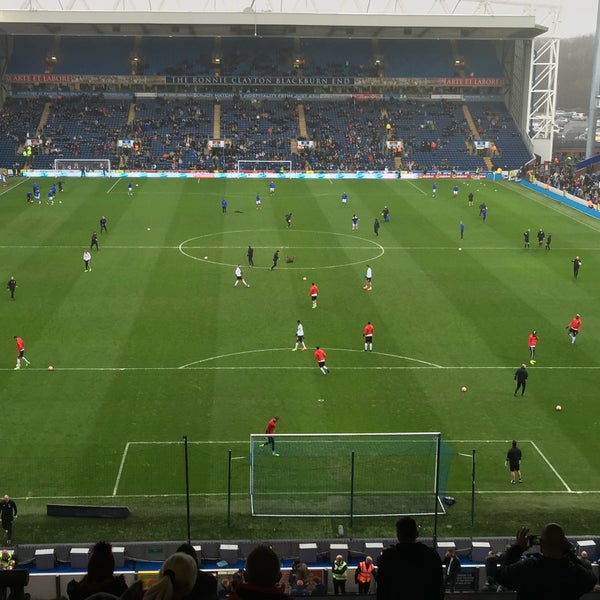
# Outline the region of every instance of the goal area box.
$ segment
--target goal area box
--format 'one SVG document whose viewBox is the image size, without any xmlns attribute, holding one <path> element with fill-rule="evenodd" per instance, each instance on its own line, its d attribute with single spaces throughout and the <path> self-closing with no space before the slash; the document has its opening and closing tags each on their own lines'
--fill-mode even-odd
<svg viewBox="0 0 600 600">
<path fill-rule="evenodd" d="M 263 433 L 250 435 L 250 491 L 252 515 L 259 516 L 297 517 L 302 516 L 321 517 L 427 515 L 445 512 L 443 503 L 450 466 L 456 453 L 441 438 L 440 433 L 367 433 L 359 434 L 274 434 L 276 456 Z"/>
</svg>

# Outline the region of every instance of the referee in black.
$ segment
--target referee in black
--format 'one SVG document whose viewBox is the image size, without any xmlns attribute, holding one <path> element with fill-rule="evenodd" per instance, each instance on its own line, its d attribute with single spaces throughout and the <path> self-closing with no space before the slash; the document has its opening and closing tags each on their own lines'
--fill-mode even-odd
<svg viewBox="0 0 600 600">
<path fill-rule="evenodd" d="M 4 495 L 0 504 L 0 518 L 2 527 L 5 531 L 7 538 L 6 543 L 11 546 L 12 543 L 12 528 L 14 519 L 17 517 L 17 508 L 16 504 L 8 495 Z"/>
<path fill-rule="evenodd" d="M 528 377 L 528 373 L 525 364 L 522 364 L 520 368 L 516 370 L 514 375 L 514 379 L 517 383 L 514 393 L 515 398 L 519 389 L 522 389 L 521 395 L 523 396 L 525 392 L 526 386 L 526 382 Z"/>
<path fill-rule="evenodd" d="M 518 448 L 516 440 L 513 440 L 511 448 L 508 450 L 505 462 L 505 466 L 509 466 L 510 471 L 511 475 L 511 484 L 515 484 L 517 474 L 519 483 L 522 483 L 522 479 L 520 467 L 520 462 L 522 458 L 522 451 Z"/>
</svg>

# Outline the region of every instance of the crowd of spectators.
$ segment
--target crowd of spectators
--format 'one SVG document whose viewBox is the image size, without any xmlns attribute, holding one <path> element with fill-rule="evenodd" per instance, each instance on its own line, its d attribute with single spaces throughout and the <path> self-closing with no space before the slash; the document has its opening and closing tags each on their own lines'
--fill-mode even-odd
<svg viewBox="0 0 600 600">
<path fill-rule="evenodd" d="M 571 160 L 562 163 L 558 162 L 545 165 L 538 165 L 535 170 L 534 174 L 536 179 L 562 192 L 568 193 L 584 201 L 588 207 L 596 210 L 600 210 L 600 176 L 598 172 L 576 172 Z"/>
<path fill-rule="evenodd" d="M 128 588 L 122 575 L 114 573 L 115 563 L 110 543 L 98 542 L 90 554 L 87 574 L 80 580 L 72 579 L 67 588 L 68 600 L 189 600 L 283 600 L 298 596 L 327 596 L 327 588 L 318 573 L 323 568 L 313 569 L 300 560 L 295 560 L 286 578 L 282 570 L 281 559 L 269 545 L 258 545 L 247 556 L 244 567 L 225 577 L 217 577 L 200 569 L 195 549 L 190 543 L 183 543 L 162 565 L 156 578 L 145 591 L 142 580 L 138 580 Z M 486 580 L 481 592 L 516 592 L 516 600 L 574 600 L 597 588 L 598 581 L 585 551 L 580 553 L 568 540 L 562 527 L 555 523 L 548 523 L 539 535 L 532 535 L 526 526 L 517 531 L 514 543 L 499 553 L 491 551 L 485 561 Z M 446 595 L 459 589 L 457 577 L 462 567 L 457 553 L 450 548 L 442 560 L 437 549 L 419 540 L 419 527 L 412 517 L 401 517 L 396 524 L 397 544 L 387 547 L 373 560 L 369 555 L 357 564 L 354 578 L 361 596 L 371 593 L 365 578 L 376 581 L 375 600 L 395 600 L 406 597 L 415 600 L 442 600 Z M 348 578 L 348 566 L 343 557 L 338 555 L 332 565 L 333 582 L 339 584 Z M 349 592 L 344 585 L 334 585 L 334 593 L 344 595 Z"/>
<path fill-rule="evenodd" d="M 182 98 L 171 96 L 138 100 L 126 95 L 108 98 L 100 94 L 77 94 L 49 98 L 11 99 L 0 112 L 0 133 L 4 145 L 0 149 L 0 160 L 7 169 L 18 158 L 32 130 L 37 132 L 31 163 L 37 168 L 51 168 L 55 158 L 79 160 L 110 159 L 112 167 L 130 170 L 177 170 L 234 171 L 239 160 L 268 161 L 292 161 L 294 170 L 331 171 L 335 172 L 414 170 L 473 170 L 486 168 L 485 160 L 473 148 L 473 130 L 464 113 L 464 103 L 447 101 L 430 102 L 389 98 L 328 100 L 285 98 L 280 99 L 236 96 L 225 98 Z M 514 125 L 507 116 L 490 115 L 477 118 L 478 127 L 485 131 L 500 127 L 518 138 Z M 505 166 L 518 169 L 525 161 L 515 164 Z M 510 144 L 524 146 L 520 139 Z M 308 144 L 296 144 L 297 140 L 307 140 Z"/>
</svg>

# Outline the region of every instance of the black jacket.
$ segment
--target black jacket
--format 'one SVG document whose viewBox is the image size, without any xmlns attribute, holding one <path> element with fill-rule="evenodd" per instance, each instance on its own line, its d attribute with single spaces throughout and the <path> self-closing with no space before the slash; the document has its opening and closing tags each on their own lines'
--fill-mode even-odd
<svg viewBox="0 0 600 600">
<path fill-rule="evenodd" d="M 414 600 L 442 600 L 444 596 L 443 573 L 440 557 L 434 549 L 420 542 L 413 543 L 400 543 L 388 548 L 382 553 L 377 562 L 378 572 L 377 583 L 377 600 L 396 600 L 403 598 Z"/>
<path fill-rule="evenodd" d="M 576 555 L 568 553 L 560 559 L 549 558 L 539 554 L 529 554 L 521 561 L 522 550 L 520 546 L 514 544 L 504 555 L 502 565 L 496 576 L 497 581 L 504 587 L 508 587 L 517 591 L 517 600 L 576 600 L 593 588 L 597 581 L 596 576 L 583 566 Z"/>
</svg>

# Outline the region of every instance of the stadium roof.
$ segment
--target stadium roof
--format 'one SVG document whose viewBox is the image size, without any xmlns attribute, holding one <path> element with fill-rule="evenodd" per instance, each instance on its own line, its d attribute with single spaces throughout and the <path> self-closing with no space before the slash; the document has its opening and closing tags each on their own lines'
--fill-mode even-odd
<svg viewBox="0 0 600 600">
<path fill-rule="evenodd" d="M 0 30 L 10 34 L 63 35 L 198 36 L 316 37 L 390 39 L 530 39 L 546 32 L 548 28 L 535 24 L 535 16 L 455 15 L 364 14 L 352 13 L 345 14 L 257 12 L 250 8 L 239 12 L 185 12 L 156 10 L 134 11 L 100 11 L 0 10 Z"/>
<path fill-rule="evenodd" d="M 0 12 L 0 29 L 10 34 L 67 35 L 218 36 L 254 35 L 264 37 L 276 36 L 393 39 L 530 39 L 554 30 L 559 19 L 560 5 L 547 4 L 541 0 L 454 0 L 450 3 L 445 0 L 187 0 L 2 0 Z"/>
</svg>

